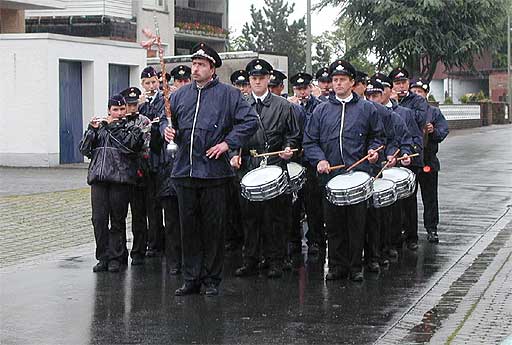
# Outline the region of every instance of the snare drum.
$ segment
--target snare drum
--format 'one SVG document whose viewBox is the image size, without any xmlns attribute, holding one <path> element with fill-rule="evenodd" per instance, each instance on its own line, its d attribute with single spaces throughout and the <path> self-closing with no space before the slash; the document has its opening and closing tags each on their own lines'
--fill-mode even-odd
<svg viewBox="0 0 512 345">
<path fill-rule="evenodd" d="M 286 192 L 291 193 L 298 192 L 303 186 L 305 182 L 305 168 L 299 164 L 294 162 L 289 162 L 291 163 L 287 163 L 287 168 L 289 176 L 289 182 L 288 187 Z"/>
<path fill-rule="evenodd" d="M 271 199 L 280 195 L 287 189 L 287 176 L 279 166 L 271 165 L 257 168 L 247 173 L 241 180 L 241 195 L 245 198 L 251 201 L 263 201 Z"/>
<path fill-rule="evenodd" d="M 398 199 L 403 199 L 408 197 L 414 193 L 415 187 L 415 174 L 408 169 L 401 167 L 392 167 L 384 170 L 382 176 L 387 179 L 391 180 L 395 183 L 397 194 Z"/>
<path fill-rule="evenodd" d="M 391 205 L 397 201 L 397 192 L 395 187 L 395 183 L 391 180 L 383 178 L 378 178 L 380 179 L 374 180 L 373 184 L 372 203 L 373 207 L 378 208 L 386 207 Z"/>
<path fill-rule="evenodd" d="M 337 206 L 345 206 L 359 203 L 370 198 L 372 193 L 372 180 L 369 174 L 360 171 L 356 171 L 345 174 L 336 176 L 329 181 L 326 186 L 326 197 L 328 201 Z"/>
</svg>

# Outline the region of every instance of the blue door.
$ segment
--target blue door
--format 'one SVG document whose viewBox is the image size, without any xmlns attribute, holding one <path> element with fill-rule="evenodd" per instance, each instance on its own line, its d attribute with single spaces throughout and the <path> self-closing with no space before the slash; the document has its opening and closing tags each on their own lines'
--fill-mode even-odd
<svg viewBox="0 0 512 345">
<path fill-rule="evenodd" d="M 117 94 L 129 87 L 130 79 L 130 71 L 129 66 L 123 65 L 109 64 L 109 97 L 113 95 Z"/>
<path fill-rule="evenodd" d="M 83 157 L 79 151 L 78 146 L 83 134 L 82 94 L 82 69 L 81 62 L 60 60 L 59 65 L 59 132 L 60 164 L 83 162 Z"/>
</svg>

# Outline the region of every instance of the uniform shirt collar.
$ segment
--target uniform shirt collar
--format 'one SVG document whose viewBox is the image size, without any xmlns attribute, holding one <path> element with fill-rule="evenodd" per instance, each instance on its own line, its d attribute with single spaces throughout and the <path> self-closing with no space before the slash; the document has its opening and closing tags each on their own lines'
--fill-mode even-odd
<svg viewBox="0 0 512 345">
<path fill-rule="evenodd" d="M 267 89 L 266 91 L 263 95 L 259 97 L 254 94 L 254 92 L 252 92 L 252 95 L 256 101 L 259 99 L 260 99 L 262 103 L 268 95 L 269 91 Z"/>
<path fill-rule="evenodd" d="M 387 104 L 385 106 L 390 109 L 393 108 L 393 104 L 390 99 Z"/>
<path fill-rule="evenodd" d="M 347 103 L 349 102 L 353 99 L 353 95 L 351 92 L 350 95 L 347 97 L 343 99 L 339 97 L 336 94 L 336 98 L 339 102 L 343 103 Z"/>
</svg>

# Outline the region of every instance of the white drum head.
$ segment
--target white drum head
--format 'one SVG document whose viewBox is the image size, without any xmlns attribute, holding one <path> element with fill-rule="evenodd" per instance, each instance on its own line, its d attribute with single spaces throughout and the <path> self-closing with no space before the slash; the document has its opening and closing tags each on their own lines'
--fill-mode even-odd
<svg viewBox="0 0 512 345">
<path fill-rule="evenodd" d="M 303 168 L 300 164 L 293 162 L 289 162 L 291 163 L 287 163 L 287 167 L 290 178 L 300 175 L 301 172 Z"/>
<path fill-rule="evenodd" d="M 251 187 L 263 185 L 273 181 L 277 180 L 282 173 L 282 169 L 277 166 L 270 165 L 265 167 L 258 168 L 247 173 L 242 179 L 241 183 L 247 187 Z"/>
<path fill-rule="evenodd" d="M 387 179 L 391 180 L 395 182 L 402 181 L 407 179 L 409 175 L 408 171 L 400 168 L 392 167 L 393 168 L 385 169 L 383 172 L 382 176 Z"/>
<path fill-rule="evenodd" d="M 370 179 L 370 176 L 364 172 L 357 171 L 347 174 L 339 175 L 334 177 L 327 183 L 327 187 L 331 189 L 347 189 L 362 185 Z"/>
<path fill-rule="evenodd" d="M 373 188 L 374 192 L 380 192 L 386 190 L 393 189 L 394 185 L 394 182 L 390 180 L 382 178 L 374 181 Z"/>
</svg>

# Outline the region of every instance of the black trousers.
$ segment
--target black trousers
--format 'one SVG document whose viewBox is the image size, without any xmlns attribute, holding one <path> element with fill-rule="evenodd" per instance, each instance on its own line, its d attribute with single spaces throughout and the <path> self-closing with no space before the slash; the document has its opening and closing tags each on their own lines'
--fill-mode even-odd
<svg viewBox="0 0 512 345">
<path fill-rule="evenodd" d="M 125 250 L 126 220 L 130 195 L 131 186 L 126 184 L 106 183 L 93 183 L 91 187 L 92 220 L 96 244 L 96 259 L 100 261 L 121 260 Z"/>
<path fill-rule="evenodd" d="M 132 186 L 130 194 L 130 206 L 132 217 L 132 227 L 133 239 L 132 248 L 130 255 L 132 258 L 137 257 L 145 257 L 148 233 L 147 210 L 147 190 L 145 186 Z"/>
<path fill-rule="evenodd" d="M 258 202 L 250 201 L 240 196 L 240 200 L 242 211 L 242 222 L 244 230 L 244 238 L 243 255 L 244 263 L 250 265 L 255 265 L 259 260 L 260 255 L 263 255 L 266 261 L 275 266 L 282 266 L 286 252 L 286 240 L 288 232 L 290 209 L 291 211 L 291 195 L 284 194 L 269 200 Z"/>
<path fill-rule="evenodd" d="M 389 232 L 389 240 L 390 248 L 397 249 L 401 249 L 403 240 L 402 236 L 403 226 L 403 198 L 402 200 L 398 200 L 394 204 L 390 206 L 391 222 Z"/>
<path fill-rule="evenodd" d="M 158 175 L 155 173 L 150 173 L 147 183 L 147 196 L 146 200 L 147 206 L 147 213 L 149 228 L 147 246 L 149 250 L 160 252 L 164 250 L 164 235 L 163 214 L 163 210 L 158 193 Z"/>
<path fill-rule="evenodd" d="M 325 248 L 326 238 L 326 230 L 324 224 L 324 211 L 323 207 L 324 195 L 324 187 L 320 186 L 316 172 L 316 168 L 308 164 L 306 166 L 306 180 L 304 194 L 304 204 L 307 217 L 308 230 L 306 236 L 309 245 L 316 243 Z"/>
<path fill-rule="evenodd" d="M 402 200 L 403 224 L 406 242 L 409 243 L 418 241 L 418 213 L 417 198 L 418 182 L 418 178 L 416 178 L 415 186 L 414 191 L 412 195 Z M 409 169 L 418 176 L 419 168 L 415 167 L 410 167 Z"/>
<path fill-rule="evenodd" d="M 166 196 L 161 199 L 161 203 L 164 211 L 165 231 L 165 251 L 166 263 L 169 268 L 180 268 L 182 261 L 181 231 L 180 225 L 178 200 L 176 196 Z"/>
<path fill-rule="evenodd" d="M 289 214 L 289 221 L 287 238 L 289 255 L 301 254 L 302 248 L 302 229 L 301 222 L 304 206 L 304 187 L 297 192 L 297 197 L 295 201 L 296 202 L 292 202 L 293 198 L 293 194 L 290 194 Z"/>
<path fill-rule="evenodd" d="M 392 226 L 392 209 L 393 205 L 380 208 L 374 208 L 372 207 L 368 208 L 367 218 L 365 227 L 366 233 L 364 252 L 365 259 L 368 262 L 378 262 L 380 263 L 383 258 L 383 248 L 391 248 Z"/>
<path fill-rule="evenodd" d="M 244 236 L 241 221 L 241 212 L 239 199 L 240 197 L 240 183 L 237 179 L 233 179 L 228 185 L 227 202 L 227 217 L 226 238 L 226 242 L 236 247 L 240 248 L 242 245 Z"/>
<path fill-rule="evenodd" d="M 197 187 L 190 185 L 176 185 L 181 230 L 182 256 L 182 268 L 184 280 L 196 284 L 220 284 L 222 276 L 224 255 L 224 235 L 226 220 L 226 203 L 227 183 L 209 185 L 202 180 Z"/>
<path fill-rule="evenodd" d="M 420 185 L 421 191 L 421 196 L 424 208 L 423 221 L 425 229 L 429 232 L 437 232 L 437 228 L 439 221 L 438 198 L 438 171 L 433 171 L 426 173 L 421 170 L 417 176 Z"/>
<path fill-rule="evenodd" d="M 366 200 L 357 204 L 346 206 L 336 206 L 324 199 L 325 219 L 326 223 L 328 242 L 328 261 L 329 269 L 336 270 L 347 273 L 354 273 L 362 270 L 362 254 L 364 245 L 365 233 L 365 225 L 367 213 Z"/>
</svg>

